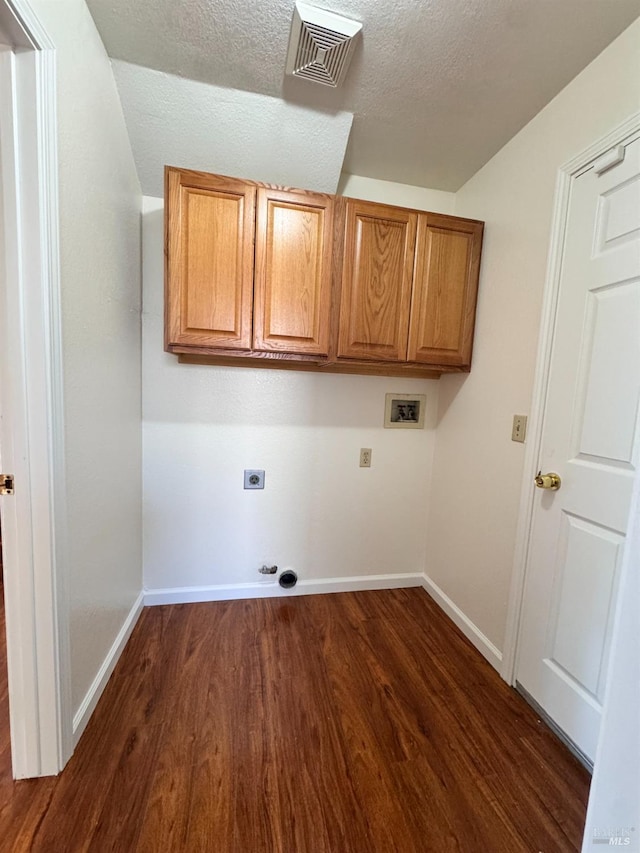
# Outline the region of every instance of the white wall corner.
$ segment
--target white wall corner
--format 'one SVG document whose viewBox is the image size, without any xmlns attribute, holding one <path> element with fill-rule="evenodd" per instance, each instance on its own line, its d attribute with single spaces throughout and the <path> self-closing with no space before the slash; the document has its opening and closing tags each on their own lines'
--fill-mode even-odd
<svg viewBox="0 0 640 853">
<path fill-rule="evenodd" d="M 425 590 L 493 667 L 500 673 L 502 664 L 502 653 L 442 590 L 428 575 L 424 574 L 422 578 L 422 585 Z"/>
<path fill-rule="evenodd" d="M 78 743 L 97 705 L 99 700 L 137 622 L 144 606 L 144 593 L 141 591 L 135 601 L 91 685 L 73 718 L 73 739 L 75 747 Z"/>
</svg>

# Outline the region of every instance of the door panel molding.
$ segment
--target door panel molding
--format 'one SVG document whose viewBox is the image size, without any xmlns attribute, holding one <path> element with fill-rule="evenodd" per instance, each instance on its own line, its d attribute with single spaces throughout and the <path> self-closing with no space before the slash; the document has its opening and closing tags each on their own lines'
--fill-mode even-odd
<svg viewBox="0 0 640 853">
<path fill-rule="evenodd" d="M 561 166 L 558 170 L 543 302 L 529 429 L 529 437 L 526 446 L 519 510 L 514 561 L 511 580 L 501 672 L 502 679 L 515 686 L 517 647 L 524 593 L 525 571 L 529 553 L 532 527 L 535 491 L 532 485 L 541 448 L 544 413 L 550 374 L 552 347 L 561 276 L 572 183 L 598 159 L 615 146 L 627 145 L 640 137 L 640 111 L 630 116 L 626 121 Z"/>
</svg>

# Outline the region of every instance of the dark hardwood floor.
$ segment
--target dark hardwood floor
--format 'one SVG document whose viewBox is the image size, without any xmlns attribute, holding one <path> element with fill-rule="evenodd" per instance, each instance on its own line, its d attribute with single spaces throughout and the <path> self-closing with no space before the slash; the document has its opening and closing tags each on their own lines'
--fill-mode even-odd
<svg viewBox="0 0 640 853">
<path fill-rule="evenodd" d="M 4 761 L 0 781 L 0 850 L 5 851 L 114 851 L 238 853 L 415 853 L 451 851 L 466 853 L 563 853 L 580 849 L 590 776 L 515 692 L 508 687 L 421 589 L 401 590 L 146 608 L 72 760 L 59 778 L 12 783 Z"/>
</svg>

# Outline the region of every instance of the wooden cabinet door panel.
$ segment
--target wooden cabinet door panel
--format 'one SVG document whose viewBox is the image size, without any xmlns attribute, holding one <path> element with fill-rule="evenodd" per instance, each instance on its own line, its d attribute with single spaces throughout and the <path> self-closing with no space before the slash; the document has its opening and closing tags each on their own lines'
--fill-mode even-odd
<svg viewBox="0 0 640 853">
<path fill-rule="evenodd" d="M 392 361 L 404 361 L 406 357 L 417 220 L 417 214 L 412 211 L 348 199 L 346 205 L 346 222 L 338 352 L 338 357 Z"/>
<path fill-rule="evenodd" d="M 181 170 L 167 170 L 167 207 L 167 344 L 206 346 L 216 348 L 249 350 L 251 346 L 251 322 L 253 275 L 253 248 L 255 201 L 255 187 L 242 181 Z"/>
<path fill-rule="evenodd" d="M 327 356 L 329 348 L 332 266 L 333 218 L 334 199 L 329 195 L 258 188 L 254 300 L 254 350 Z"/>
<path fill-rule="evenodd" d="M 457 366 L 469 366 L 471 358 L 483 224 L 478 222 L 428 213 L 419 216 L 416 259 L 407 360 L 420 363 Z"/>
</svg>

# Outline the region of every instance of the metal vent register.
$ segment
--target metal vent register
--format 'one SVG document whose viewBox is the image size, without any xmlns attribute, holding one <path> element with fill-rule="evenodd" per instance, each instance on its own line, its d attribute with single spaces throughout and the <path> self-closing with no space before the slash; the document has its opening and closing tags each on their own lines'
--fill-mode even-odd
<svg viewBox="0 0 640 853">
<path fill-rule="evenodd" d="M 300 2 L 296 2 L 292 24 L 287 58 L 286 73 L 329 86 L 336 87 L 342 82 L 352 56 L 356 37 L 362 28 L 363 24 Z"/>
</svg>

